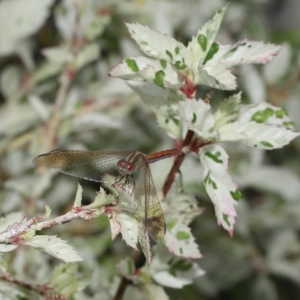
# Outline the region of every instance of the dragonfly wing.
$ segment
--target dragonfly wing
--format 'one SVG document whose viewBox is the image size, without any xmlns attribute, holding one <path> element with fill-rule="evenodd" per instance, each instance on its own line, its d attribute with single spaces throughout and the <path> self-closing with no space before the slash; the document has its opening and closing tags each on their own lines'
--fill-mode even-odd
<svg viewBox="0 0 300 300">
<path fill-rule="evenodd" d="M 134 197 L 138 204 L 139 215 L 144 223 L 146 229 L 153 240 L 157 242 L 163 240 L 165 233 L 165 223 L 163 214 L 158 196 L 156 190 L 152 177 L 150 168 L 145 158 L 143 164 L 143 165 L 136 173 L 134 177 L 135 183 L 134 193 Z"/>
<path fill-rule="evenodd" d="M 37 156 L 33 161 L 34 165 L 55 169 L 63 173 L 93 181 L 101 182 L 105 182 L 105 175 L 109 175 L 118 176 L 119 174 L 117 167 L 117 164 L 120 159 L 124 159 L 132 152 L 128 151 L 88 151 L 66 150 L 55 150 L 48 153 Z"/>
</svg>

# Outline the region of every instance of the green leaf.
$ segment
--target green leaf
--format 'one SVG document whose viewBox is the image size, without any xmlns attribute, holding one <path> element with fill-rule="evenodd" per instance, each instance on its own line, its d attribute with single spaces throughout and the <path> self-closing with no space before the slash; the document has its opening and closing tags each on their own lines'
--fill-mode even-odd
<svg viewBox="0 0 300 300">
<path fill-rule="evenodd" d="M 39 236 L 34 236 L 31 240 L 26 242 L 25 244 L 46 252 L 51 255 L 57 258 L 69 263 L 71 262 L 82 261 L 82 258 L 74 251 L 72 247 L 67 244 L 67 242 L 55 236 L 41 235 L 37 235 Z"/>
<path fill-rule="evenodd" d="M 73 206 L 73 208 L 78 207 L 82 206 L 81 205 L 82 198 L 82 194 L 83 190 L 80 184 L 78 182 L 78 184 L 75 200 Z"/>
<path fill-rule="evenodd" d="M 135 266 L 134 262 L 131 257 L 126 257 L 128 258 L 123 259 L 118 263 L 116 267 L 120 275 L 129 279 L 131 279 L 131 276 L 134 275 L 135 269 L 136 269 Z"/>
<path fill-rule="evenodd" d="M 204 180 L 205 190 L 213 202 L 218 223 L 221 225 L 232 235 L 236 216 L 237 216 L 236 207 L 238 203 L 237 199 L 241 197 L 241 196 L 237 189 L 235 184 L 228 173 L 228 156 L 222 147 L 215 145 L 209 145 L 202 148 L 200 154 L 200 159 Z"/>
<path fill-rule="evenodd" d="M 69 297 L 77 292 L 81 291 L 89 284 L 92 271 L 85 271 L 85 275 L 78 273 L 78 264 L 74 263 L 72 264 L 64 264 L 60 265 L 54 269 L 52 276 L 50 280 L 50 284 L 57 293 L 66 297 Z"/>
<path fill-rule="evenodd" d="M 221 102 L 217 108 L 217 109 L 214 114 L 215 124 L 215 128 L 217 128 L 223 125 L 236 120 L 237 119 L 240 108 L 241 96 L 241 92 L 238 93 L 233 95 L 227 98 Z"/>
</svg>

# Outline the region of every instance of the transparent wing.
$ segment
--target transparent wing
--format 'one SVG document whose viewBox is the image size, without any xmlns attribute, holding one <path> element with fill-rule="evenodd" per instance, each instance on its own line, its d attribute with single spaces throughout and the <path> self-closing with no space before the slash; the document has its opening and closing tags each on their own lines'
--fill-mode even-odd
<svg viewBox="0 0 300 300">
<path fill-rule="evenodd" d="M 119 175 L 117 167 L 117 164 L 120 159 L 125 159 L 132 151 L 88 151 L 66 150 L 55 150 L 48 153 L 37 156 L 32 162 L 36 165 L 55 169 L 63 173 L 93 181 L 102 182 L 106 181 L 103 177 L 107 174 L 115 176 Z"/>
<path fill-rule="evenodd" d="M 139 169 L 134 175 L 135 186 L 134 189 L 134 197 L 137 202 L 138 206 L 138 210 L 141 218 L 144 223 L 146 229 L 153 240 L 157 242 L 163 239 L 165 235 L 165 223 L 163 214 L 154 183 L 152 178 L 151 171 L 146 159 L 144 157 L 143 164 Z"/>
</svg>

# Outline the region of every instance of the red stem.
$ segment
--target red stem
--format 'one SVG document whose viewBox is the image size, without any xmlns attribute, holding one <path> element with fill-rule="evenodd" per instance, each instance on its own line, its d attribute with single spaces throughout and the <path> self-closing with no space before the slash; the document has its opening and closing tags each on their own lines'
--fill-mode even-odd
<svg viewBox="0 0 300 300">
<path fill-rule="evenodd" d="M 179 169 L 183 161 L 186 154 L 184 153 L 182 153 L 176 157 L 173 165 L 167 177 L 163 187 L 163 195 L 166 196 L 169 191 L 174 180 L 175 176 Z M 193 131 L 189 130 L 183 142 L 182 147 L 184 147 L 190 144 L 192 140 L 193 136 Z"/>
</svg>

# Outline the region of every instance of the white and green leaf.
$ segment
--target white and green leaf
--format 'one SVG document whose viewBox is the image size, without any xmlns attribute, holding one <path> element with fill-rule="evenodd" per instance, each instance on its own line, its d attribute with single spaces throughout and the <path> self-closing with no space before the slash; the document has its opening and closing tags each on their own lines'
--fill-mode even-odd
<svg viewBox="0 0 300 300">
<path fill-rule="evenodd" d="M 272 105 L 268 103 L 263 102 L 258 104 L 246 105 L 241 105 L 237 121 L 244 122 L 248 122 L 253 121 L 259 124 L 263 124 L 284 127 L 288 129 L 294 130 L 294 125 L 292 121 L 288 116 L 287 111 L 283 108 Z"/>
<path fill-rule="evenodd" d="M 116 212 L 112 211 L 113 212 L 105 213 L 107 214 L 110 225 L 111 231 L 112 240 L 114 240 L 116 237 L 121 231 L 121 226 L 119 222 L 117 221 L 116 216 Z"/>
<path fill-rule="evenodd" d="M 175 89 L 167 89 L 159 86 L 154 83 L 149 82 L 129 81 L 128 84 L 141 98 L 147 105 L 154 109 L 161 108 L 159 106 L 176 104 L 180 101 L 185 99 L 184 94 Z"/>
<path fill-rule="evenodd" d="M 138 232 L 138 224 L 136 218 L 131 214 L 124 212 L 118 212 L 120 213 L 116 213 L 116 220 L 120 225 L 120 231 L 122 235 L 122 237 L 125 241 L 127 245 L 137 250 Z"/>
<path fill-rule="evenodd" d="M 234 66 L 245 64 L 265 64 L 274 58 L 278 53 L 281 47 L 273 44 L 265 44 L 264 42 L 243 40 L 244 41 L 240 41 L 234 45 L 224 45 L 218 44 L 218 50 L 212 59 L 210 63 L 218 64 L 220 63 L 225 65 L 227 69 L 228 68 Z"/>
<path fill-rule="evenodd" d="M 300 135 L 300 132 L 295 132 L 285 127 L 278 126 L 258 123 L 254 121 L 246 122 L 248 123 L 238 121 L 226 124 L 218 129 L 218 136 L 217 140 L 221 142 L 240 142 L 245 144 L 249 146 L 261 149 L 270 150 L 283 147 L 288 144 L 295 138 Z"/>
<path fill-rule="evenodd" d="M 45 104 L 41 98 L 33 94 L 28 96 L 28 101 L 32 107 L 38 114 L 43 121 L 45 122 L 49 120 L 50 115 L 50 111 L 49 107 Z"/>
<path fill-rule="evenodd" d="M 4 98 L 9 99 L 15 95 L 19 88 L 21 84 L 22 75 L 22 71 L 20 67 L 9 65 L 5 67 L 4 66 L 0 74 L 0 85 L 1 93 L 3 94 Z"/>
<path fill-rule="evenodd" d="M 225 65 L 220 63 L 221 64 L 208 64 L 205 66 L 199 66 L 199 68 L 195 76 L 194 84 L 201 84 L 209 86 L 214 88 L 226 90 L 232 90 L 236 89 L 237 85 L 236 84 L 236 77 L 227 69 L 226 69 Z"/>
<path fill-rule="evenodd" d="M 80 274 L 78 270 L 78 264 L 74 263 L 72 264 L 62 264 L 55 268 L 52 275 L 49 283 L 51 287 L 55 290 L 55 292 L 68 298 L 75 293 L 81 291 L 89 284 L 91 276 L 91 271 L 85 271 L 84 275 Z"/>
<path fill-rule="evenodd" d="M 162 60 L 171 64 L 177 69 L 183 71 L 186 67 L 190 65 L 190 54 L 186 47 L 181 43 L 177 41 L 173 38 L 153 30 L 145 26 L 138 24 L 131 24 L 127 23 L 126 25 L 132 37 L 137 43 L 142 51 L 148 56 L 157 59 Z"/>
<path fill-rule="evenodd" d="M 214 113 L 215 126 L 213 127 L 217 128 L 223 125 L 236 120 L 237 119 L 240 108 L 241 96 L 241 92 L 237 93 L 239 94 L 235 94 L 223 100 L 219 105 L 217 109 Z"/>
<path fill-rule="evenodd" d="M 49 78 L 50 77 L 57 75 L 63 71 L 63 66 L 58 64 L 52 64 L 52 63 L 48 61 L 46 62 L 41 64 L 33 73 L 32 78 L 35 82 L 39 82 Z"/>
<path fill-rule="evenodd" d="M 111 194 L 106 194 L 105 190 L 101 187 L 99 192 L 97 192 L 97 194 L 93 202 L 85 207 L 88 209 L 93 209 L 103 207 L 106 205 L 113 203 L 115 201 L 115 197 Z M 76 196 L 77 198 L 77 193 Z M 103 210 L 104 212 L 104 207 Z M 73 207 L 75 207 L 74 205 Z"/>
<path fill-rule="evenodd" d="M 216 47 L 213 44 L 224 16 L 227 6 L 218 11 L 215 15 L 212 20 L 209 21 L 198 31 L 196 36 L 192 38 L 192 39 L 188 46 L 188 49 L 191 54 L 192 60 L 192 68 L 196 71 L 200 63 L 201 66 L 205 59 L 206 62 L 213 58 L 217 51 Z"/>
<path fill-rule="evenodd" d="M 63 66 L 66 64 L 72 64 L 72 66 L 78 70 L 83 67 L 87 64 L 95 60 L 99 57 L 100 50 L 100 46 L 96 43 L 90 43 L 82 47 L 79 52 L 75 56 L 72 52 L 69 44 L 64 44 L 59 46 L 51 47 L 42 50 L 43 55 L 47 58 L 47 60 L 56 66 Z"/>
<path fill-rule="evenodd" d="M 17 286 L 11 283 L 3 281 L 1 281 L 0 290 L 0 299 L 3 300 L 25 299 L 27 298 L 28 299 L 24 292 L 20 290 Z"/>
<path fill-rule="evenodd" d="M 134 262 L 131 257 L 129 257 L 122 259 L 116 266 L 116 268 L 118 272 L 121 276 L 131 280 L 134 274 L 136 269 L 135 266 Z"/>
<path fill-rule="evenodd" d="M 293 55 L 293 52 L 291 44 L 287 42 L 285 42 L 281 47 L 279 52 L 275 59 L 263 67 L 263 76 L 268 85 L 275 85 L 281 82 L 286 75 L 287 77 L 287 75 L 291 68 L 291 64 Z"/>
<path fill-rule="evenodd" d="M 110 71 L 109 75 L 113 77 L 117 77 L 123 79 L 129 80 L 155 83 L 157 85 L 161 87 L 179 88 L 181 84 L 181 79 L 179 78 L 177 73 L 174 69 L 168 62 L 164 61 L 159 61 L 155 59 L 144 57 L 130 57 L 125 59 L 122 63 Z"/>
<path fill-rule="evenodd" d="M 191 261 L 193 260 L 183 258 L 181 257 L 177 257 L 173 254 L 169 252 L 166 248 L 161 245 L 157 245 L 154 249 L 154 254 L 153 261 L 150 267 L 144 270 L 146 273 L 150 274 L 155 281 L 163 286 L 174 288 L 182 288 L 187 285 L 191 284 L 197 277 L 204 275 L 205 272 L 199 267 L 198 263 Z"/>
<path fill-rule="evenodd" d="M 42 50 L 42 53 L 47 60 L 52 64 L 56 66 L 62 66 L 70 62 L 74 59 L 74 55 L 71 52 L 70 45 L 66 44 L 62 44 L 62 45 L 51 47 L 46 48 Z"/>
<path fill-rule="evenodd" d="M 211 111 L 211 106 L 200 99 L 198 101 L 195 99 L 191 99 L 193 100 L 182 101 L 179 103 L 178 112 L 179 115 L 183 120 L 188 128 L 196 133 L 200 137 L 204 139 L 210 139 L 216 136 L 216 132 L 212 131 L 214 124 L 214 118 Z"/>
<path fill-rule="evenodd" d="M 76 28 L 79 36 L 86 38 L 89 42 L 93 40 L 102 33 L 105 28 L 109 23 L 110 19 L 110 13 L 104 13 L 107 8 L 106 3 L 101 1 L 85 1 L 83 5 L 75 9 L 76 2 L 72 1 L 64 0 L 59 2 L 56 6 L 54 15 L 55 17 L 55 24 L 58 29 L 64 40 L 69 41 L 71 40 L 74 33 L 74 28 Z M 78 12 L 80 16 L 80 21 L 77 25 L 77 12 Z M 99 14 L 101 11 L 101 17 Z"/>
<path fill-rule="evenodd" d="M 81 49 L 80 50 L 76 56 L 74 64 L 74 67 L 78 70 L 85 66 L 86 65 L 98 59 L 99 58 L 100 50 L 100 46 L 99 44 L 95 42 L 96 43 L 90 43 L 86 45 Z"/>
<path fill-rule="evenodd" d="M 175 105 L 163 105 L 159 108 L 155 110 L 158 124 L 170 137 L 176 140 L 181 140 L 183 136 L 183 130 L 184 130 L 182 122 L 178 115 L 177 108 L 178 110 L 178 105 L 174 104 Z"/>
<path fill-rule="evenodd" d="M 195 197 L 193 193 L 187 192 L 182 189 L 182 185 L 181 180 L 179 175 L 177 175 L 171 188 L 168 194 L 162 203 L 162 207 L 164 212 L 165 219 L 167 224 L 172 227 L 177 223 L 175 222 L 180 222 L 186 225 L 190 224 L 194 218 L 202 213 L 203 209 L 199 208 L 197 199 Z"/>
<path fill-rule="evenodd" d="M 84 14 L 82 30 L 83 31 L 83 35 L 90 41 L 94 40 L 97 36 L 101 35 L 110 21 L 110 14 L 108 13 L 99 15 L 99 11 L 100 11 L 102 7 L 101 8 L 100 6 L 98 11 L 94 9 L 93 4 L 99 5 L 102 6 L 103 4 L 104 9 L 106 9 L 105 4 L 106 6 L 106 3 L 98 2 L 90 2 L 86 2 L 86 5 L 89 6 L 89 11 L 85 10 L 85 14 Z"/>
<path fill-rule="evenodd" d="M 42 1 L 38 0 L 13 0 L 9 1 L 0 1 L 0 28 L 2 28 L 0 39 L 0 55 L 6 55 L 17 51 L 18 43 L 23 39 L 24 39 L 38 30 L 43 24 L 47 18 L 50 11 L 50 7 L 54 1 L 52 0 L 46 0 Z"/>
<path fill-rule="evenodd" d="M 203 178 L 203 183 L 207 193 L 214 204 L 218 224 L 223 226 L 232 236 L 233 232 L 233 228 L 235 223 L 235 219 L 237 215 L 235 208 L 242 197 L 241 193 L 238 190 L 236 185 L 232 180 L 227 171 L 228 169 L 228 156 L 222 147 L 215 145 L 209 145 L 202 148 L 200 154 L 200 160 L 202 168 Z"/>
<path fill-rule="evenodd" d="M 18 247 L 20 246 L 17 244 L 10 244 L 0 243 L 0 253 L 2 253 L 9 252 L 14 250 Z"/>
<path fill-rule="evenodd" d="M 26 242 L 25 244 L 29 246 L 31 246 L 37 249 L 44 251 L 49 254 L 68 263 L 72 262 L 81 261 L 82 261 L 82 258 L 74 251 L 73 247 L 69 246 L 66 241 L 65 241 L 61 239 L 56 236 L 40 235 L 36 236 L 34 236 L 31 240 Z"/>
<path fill-rule="evenodd" d="M 45 211 L 45 212 L 42 218 L 45 219 L 49 218 L 51 214 L 52 210 L 48 205 L 44 205 Z"/>
<path fill-rule="evenodd" d="M 137 209 L 137 205 L 133 195 L 133 187 L 129 185 L 125 185 L 121 183 L 114 183 L 112 186 L 114 187 L 118 194 L 118 199 L 119 199 L 117 203 L 112 209 L 113 211 L 120 212 L 128 212 L 132 214 L 133 215 L 135 214 Z"/>
<path fill-rule="evenodd" d="M 73 208 L 78 207 L 82 206 L 81 205 L 82 197 L 83 190 L 80 184 L 78 183 L 76 194 L 75 199 L 73 206 Z"/>
<path fill-rule="evenodd" d="M 147 299 L 152 300 L 157 300 L 155 299 L 164 300 L 168 300 L 170 299 L 163 287 L 157 284 L 151 283 L 149 285 L 149 283 L 142 286 L 142 295 L 146 295 Z"/>
<path fill-rule="evenodd" d="M 119 194 L 119 200 L 117 204 L 108 208 L 107 213 L 111 227 L 112 235 L 113 240 L 121 231 L 122 237 L 125 241 L 127 245 L 137 250 L 138 234 L 138 223 L 136 213 L 136 204 L 132 196 L 132 187 L 128 185 L 124 185 L 116 183 L 113 186 Z"/>
<path fill-rule="evenodd" d="M 167 223 L 167 230 L 164 241 L 166 246 L 170 252 L 178 256 L 188 258 L 192 258 L 194 259 L 203 257 L 200 252 L 198 244 L 196 242 L 194 237 L 191 232 L 191 229 L 180 220 L 174 218 L 174 219 Z"/>
<path fill-rule="evenodd" d="M 148 59 L 140 57 L 136 58 L 128 58 L 121 64 L 111 71 L 110 75 L 128 80 L 153 82 L 162 87 L 178 89 L 182 88 L 184 84 L 182 78 L 188 77 L 192 86 L 201 84 L 224 90 L 232 90 L 236 88 L 236 78 L 228 69 L 229 67 L 242 64 L 257 63 L 265 63 L 271 60 L 278 52 L 280 47 L 270 44 L 265 44 L 261 42 L 242 41 L 232 46 L 228 44 L 224 46 L 214 41 L 225 13 L 227 6 L 217 12 L 213 19 L 205 24 L 198 32 L 189 44 L 187 48 L 182 44 L 172 38 L 152 30 L 139 24 L 126 24 L 132 36 L 145 54 L 153 59 Z"/>
</svg>

